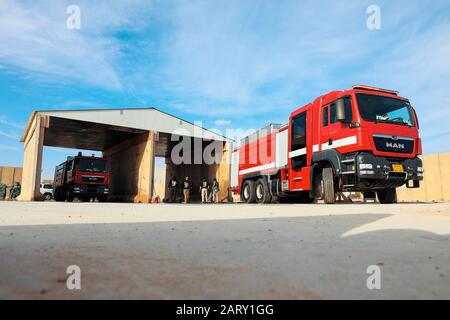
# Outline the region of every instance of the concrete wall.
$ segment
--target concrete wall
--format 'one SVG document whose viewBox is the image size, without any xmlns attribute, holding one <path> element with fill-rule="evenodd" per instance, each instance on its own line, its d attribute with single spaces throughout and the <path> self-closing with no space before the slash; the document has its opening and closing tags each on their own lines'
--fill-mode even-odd
<svg viewBox="0 0 450 320">
<path fill-rule="evenodd" d="M 180 183 L 188 176 L 193 185 L 193 194 L 191 194 L 191 199 L 195 201 L 200 200 L 200 196 L 199 189 L 202 178 L 205 177 L 211 182 L 214 177 L 217 170 L 218 165 L 195 164 L 191 164 L 173 165 L 169 159 L 166 163 L 167 170 L 166 171 L 166 178 L 167 184 L 175 175 Z M 166 190 L 166 195 L 170 194 Z M 168 185 L 164 188 L 167 189 Z"/>
<path fill-rule="evenodd" d="M 152 201 L 153 187 L 154 153 L 154 132 L 150 132 L 126 141 L 109 149 L 104 151 L 104 156 L 108 158 L 111 164 L 111 177 L 110 188 L 111 200 L 144 203 L 148 203 Z"/>
<path fill-rule="evenodd" d="M 398 189 L 398 200 L 401 202 L 435 202 L 450 201 L 450 153 L 442 154 L 427 155 L 423 156 L 424 168 L 424 180 L 421 184 L 421 187 L 417 189 L 408 189 L 404 187 Z"/>
<path fill-rule="evenodd" d="M 23 168 L 19 167 L 0 167 L 0 183 L 6 184 L 7 186 L 11 186 L 16 182 L 22 182 L 22 178 Z"/>
<path fill-rule="evenodd" d="M 190 198 L 193 200 L 200 200 L 200 194 L 199 189 L 202 177 L 206 177 L 210 184 L 215 177 L 219 182 L 220 186 L 219 200 L 222 201 L 226 199 L 228 194 L 227 190 L 230 185 L 230 155 L 231 143 L 224 143 L 224 146 L 222 154 L 219 159 L 218 164 L 190 164 L 174 165 L 167 157 L 166 162 L 166 177 L 165 181 L 167 182 L 165 186 L 166 191 L 165 194 L 168 195 L 167 186 L 168 183 L 175 175 L 181 183 L 186 176 L 189 177 L 193 185 L 193 193 Z"/>
<path fill-rule="evenodd" d="M 0 183 L 4 184 L 8 187 L 7 190 L 6 197 L 9 197 L 10 190 L 10 186 L 11 188 L 15 182 L 19 182 L 22 183 L 22 177 L 23 169 L 20 167 L 0 167 Z"/>
</svg>

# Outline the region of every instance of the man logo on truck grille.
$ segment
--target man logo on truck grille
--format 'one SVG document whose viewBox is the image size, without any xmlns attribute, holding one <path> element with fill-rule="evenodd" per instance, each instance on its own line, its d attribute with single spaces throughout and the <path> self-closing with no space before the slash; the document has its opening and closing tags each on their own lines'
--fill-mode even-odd
<svg viewBox="0 0 450 320">
<path fill-rule="evenodd" d="M 405 145 L 401 143 L 390 142 L 386 142 L 386 147 L 389 148 L 396 149 L 400 149 L 404 150 L 405 149 Z"/>
</svg>

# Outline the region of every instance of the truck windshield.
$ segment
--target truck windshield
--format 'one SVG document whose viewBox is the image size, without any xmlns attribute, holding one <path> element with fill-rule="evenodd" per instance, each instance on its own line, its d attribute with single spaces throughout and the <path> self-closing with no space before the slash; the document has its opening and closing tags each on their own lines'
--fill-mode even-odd
<svg viewBox="0 0 450 320">
<path fill-rule="evenodd" d="M 365 94 L 356 94 L 360 113 L 362 118 L 367 121 L 378 123 L 379 122 L 410 126 L 414 126 L 414 122 L 409 102 L 399 99 L 382 96 Z"/>
<path fill-rule="evenodd" d="M 85 172 L 100 172 L 104 173 L 108 172 L 107 165 L 107 161 L 103 160 L 93 159 L 83 159 L 78 161 L 78 171 Z"/>
</svg>

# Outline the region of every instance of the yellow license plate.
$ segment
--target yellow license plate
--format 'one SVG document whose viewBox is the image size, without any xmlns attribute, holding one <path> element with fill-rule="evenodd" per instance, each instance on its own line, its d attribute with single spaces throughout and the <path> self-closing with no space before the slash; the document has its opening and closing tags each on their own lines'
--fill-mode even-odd
<svg viewBox="0 0 450 320">
<path fill-rule="evenodd" d="M 398 172 L 403 173 L 404 171 L 403 165 L 401 164 L 393 164 L 392 166 L 393 172 Z"/>
</svg>

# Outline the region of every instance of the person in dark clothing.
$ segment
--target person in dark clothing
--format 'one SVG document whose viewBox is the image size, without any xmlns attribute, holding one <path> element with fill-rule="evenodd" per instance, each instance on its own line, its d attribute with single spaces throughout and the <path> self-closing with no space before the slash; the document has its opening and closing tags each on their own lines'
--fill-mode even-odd
<svg viewBox="0 0 450 320">
<path fill-rule="evenodd" d="M 177 197 L 179 185 L 178 182 L 177 177 L 173 177 L 170 181 L 169 184 L 168 189 L 169 187 L 169 197 L 170 197 L 169 201 L 173 203 L 176 203 L 177 201 Z"/>
<path fill-rule="evenodd" d="M 188 177 L 187 176 L 183 182 L 183 190 L 184 202 L 186 205 L 189 201 L 190 194 L 192 186 L 192 184 Z"/>
<path fill-rule="evenodd" d="M 202 203 L 207 203 L 208 201 L 208 196 L 209 184 L 205 177 L 203 177 L 201 183 L 200 187 L 200 191 L 201 195 Z"/>
<path fill-rule="evenodd" d="M 0 184 L 0 200 L 4 200 L 6 199 L 6 195 L 7 187 L 5 184 L 1 183 Z"/>
<path fill-rule="evenodd" d="M 16 182 L 13 186 L 11 190 L 10 191 L 10 200 L 16 200 L 19 195 L 20 197 L 21 191 L 21 184 L 18 182 Z"/>
<path fill-rule="evenodd" d="M 212 186 L 212 202 L 217 203 L 219 202 L 219 195 L 220 187 L 219 183 L 216 178 L 214 178 Z"/>
</svg>

